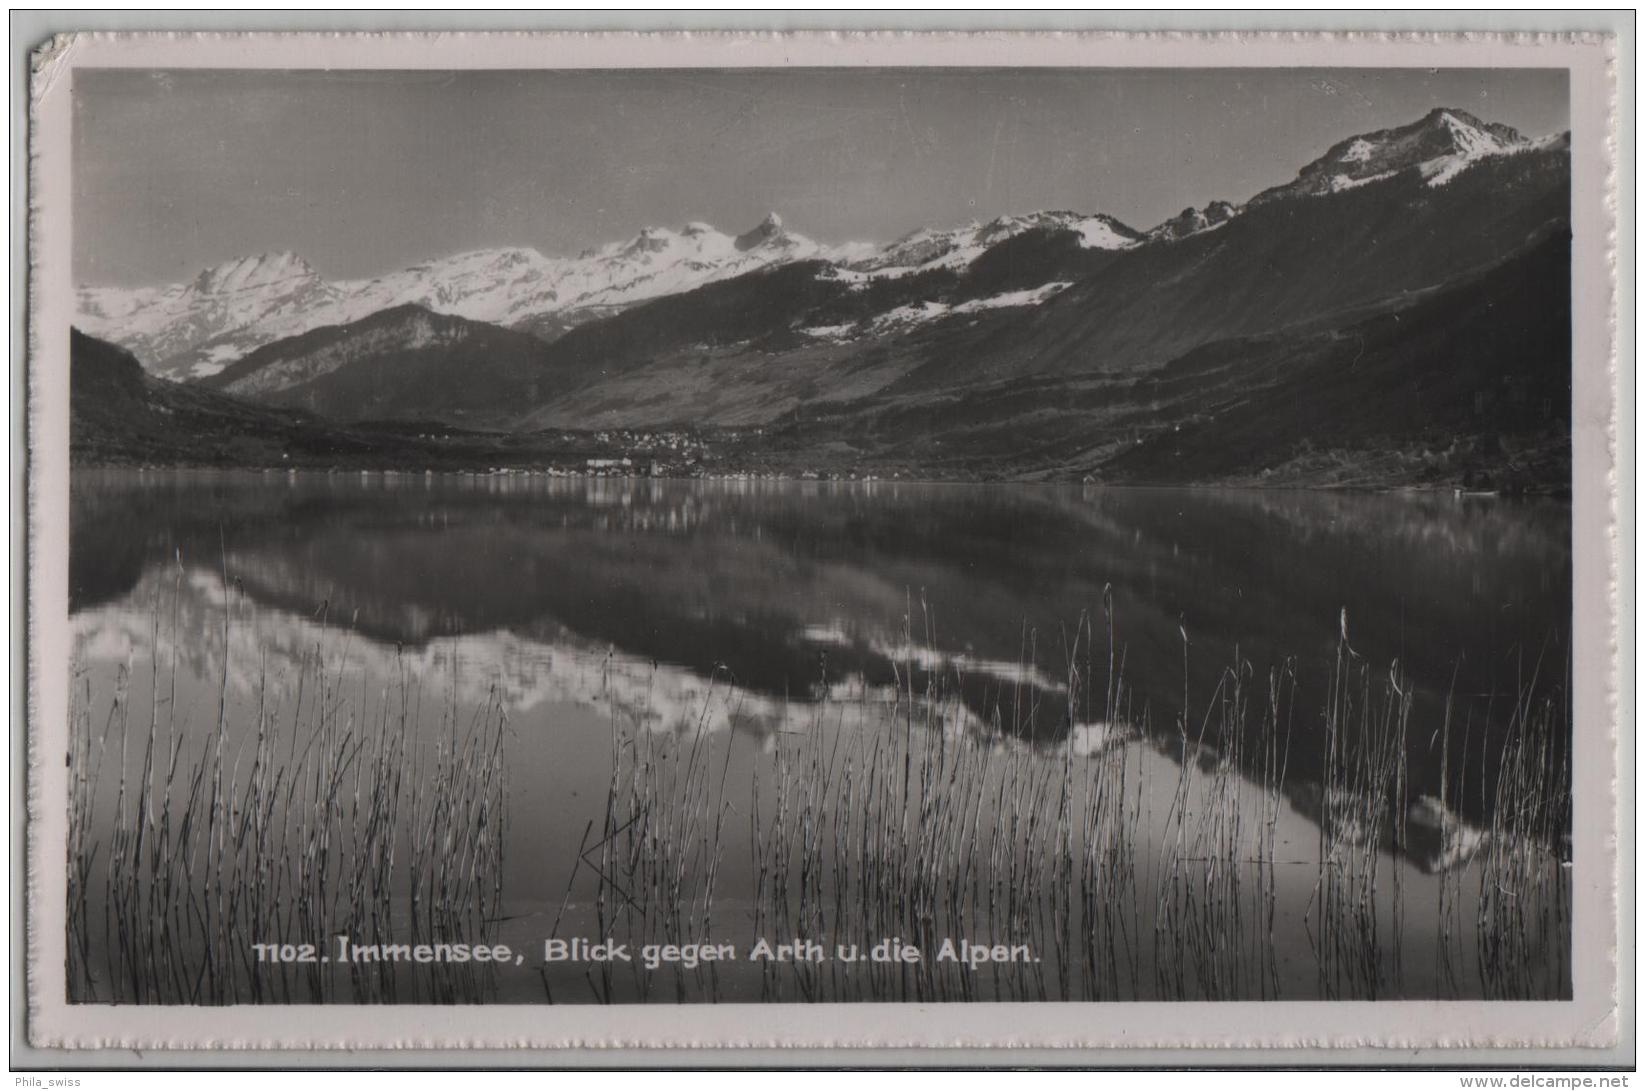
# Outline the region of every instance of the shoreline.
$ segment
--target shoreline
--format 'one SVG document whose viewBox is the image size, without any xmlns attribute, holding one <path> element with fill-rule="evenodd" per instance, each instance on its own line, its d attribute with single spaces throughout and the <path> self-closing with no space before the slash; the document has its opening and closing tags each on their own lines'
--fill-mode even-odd
<svg viewBox="0 0 1645 1091">
<path fill-rule="evenodd" d="M 1451 496 L 1460 500 L 1546 500 L 1571 502 L 1570 489 L 1529 490 L 1512 492 L 1468 488 L 1448 482 L 1374 484 L 1350 482 L 1254 482 L 1243 478 L 1226 482 L 1106 481 L 1051 476 L 1036 478 L 979 475 L 951 477 L 877 473 L 841 475 L 767 470 L 733 470 L 687 474 L 618 473 L 595 470 L 514 467 L 406 469 L 380 466 L 277 466 L 95 462 L 71 460 L 71 473 L 190 474 L 229 474 L 263 477 L 339 477 L 427 479 L 442 478 L 556 480 L 604 480 L 634 482 L 755 482 L 775 484 L 821 485 L 1018 486 L 1112 490 L 1160 490 L 1294 492 L 1377 495 Z"/>
</svg>

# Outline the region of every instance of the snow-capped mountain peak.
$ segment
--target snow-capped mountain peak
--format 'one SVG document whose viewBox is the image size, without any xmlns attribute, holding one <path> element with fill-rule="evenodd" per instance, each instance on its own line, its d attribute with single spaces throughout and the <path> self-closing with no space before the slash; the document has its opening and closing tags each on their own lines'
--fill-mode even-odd
<svg viewBox="0 0 1645 1091">
<path fill-rule="evenodd" d="M 1125 249 L 1142 241 L 1142 235 L 1116 219 L 1104 214 L 1089 215 L 1070 211 L 1045 211 L 1019 215 L 1002 216 L 984 223 L 975 221 L 957 228 L 943 229 L 922 228 L 903 236 L 877 252 L 849 263 L 852 270 L 881 276 L 900 275 L 937 269 L 957 269 L 967 266 L 989 248 L 1034 229 L 1070 230 L 1079 235 L 1082 247 L 1093 249 Z"/>
<path fill-rule="evenodd" d="M 769 212 L 761 222 L 749 231 L 735 238 L 735 246 L 738 251 L 746 251 L 780 242 L 786 238 L 786 234 L 781 217 L 776 212 Z"/>
<path fill-rule="evenodd" d="M 1515 130 L 1505 125 L 1484 122 L 1465 111 L 1440 108 L 1429 114 L 1430 123 L 1443 126 L 1450 135 L 1457 151 L 1467 154 L 1495 154 L 1526 143 L 1525 138 Z"/>
<path fill-rule="evenodd" d="M 697 220 L 679 230 L 651 225 L 626 239 L 567 258 L 549 257 L 532 248 L 512 247 L 467 251 L 362 280 L 327 282 L 302 258 L 288 251 L 236 258 L 211 267 L 184 284 L 142 289 L 82 288 L 77 323 L 86 332 L 123 344 L 155 371 L 178 379 L 209 376 L 260 345 L 321 326 L 347 324 L 377 311 L 408 304 L 480 321 L 509 325 L 544 316 L 604 313 L 780 263 L 833 256 L 826 248 L 785 228 L 780 217 L 772 212 L 750 231 L 735 237 Z"/>
<path fill-rule="evenodd" d="M 231 260 L 202 271 L 191 285 L 197 293 L 218 294 L 265 288 L 295 279 L 317 279 L 317 274 L 307 262 L 290 251 L 263 253 Z"/>
<path fill-rule="evenodd" d="M 656 227 L 643 228 L 622 252 L 626 255 L 648 253 L 659 253 L 668 249 L 675 243 L 677 236 L 669 230 Z"/>
<path fill-rule="evenodd" d="M 1218 200 L 1210 203 L 1202 209 L 1188 208 L 1176 216 L 1151 229 L 1147 234 L 1147 239 L 1172 241 L 1214 229 L 1237 216 L 1242 209 L 1226 201 Z"/>
<path fill-rule="evenodd" d="M 1464 169 L 1485 158 L 1525 150 L 1534 144 L 1509 126 L 1486 122 L 1461 109 L 1440 107 L 1408 125 L 1357 135 L 1332 146 L 1324 155 L 1303 167 L 1294 181 L 1259 194 L 1251 203 L 1258 204 L 1277 199 L 1323 195 L 1356 187 L 1416 169 L 1430 185 L 1442 185 Z"/>
</svg>

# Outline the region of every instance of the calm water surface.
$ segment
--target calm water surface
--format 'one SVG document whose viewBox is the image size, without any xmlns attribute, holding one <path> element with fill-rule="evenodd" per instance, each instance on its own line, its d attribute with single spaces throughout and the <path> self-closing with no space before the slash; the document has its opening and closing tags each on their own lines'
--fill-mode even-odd
<svg viewBox="0 0 1645 1091">
<path fill-rule="evenodd" d="M 1571 579 L 1568 504 L 1479 498 L 1236 491 L 537 478 L 82 472 L 72 486 L 70 599 L 86 721 L 107 740 L 120 698 L 145 726 L 160 706 L 184 770 L 222 732 L 246 775 L 260 706 L 301 705 L 303 680 L 333 671 L 338 700 L 362 723 L 393 721 L 414 748 L 491 706 L 506 717 L 507 845 L 490 928 L 533 956 L 528 967 L 495 973 L 497 997 L 565 1000 L 1497 995 L 1491 944 L 1445 923 L 1481 915 L 1469 863 L 1412 834 L 1368 853 L 1376 911 L 1357 924 L 1372 953 L 1353 965 L 1321 906 L 1322 770 L 1333 758 L 1320 724 L 1342 656 L 1382 684 L 1392 667 L 1411 703 L 1398 783 L 1401 805 L 1441 795 L 1456 829 L 1488 830 L 1519 695 L 1564 702 Z M 1041 963 L 950 975 L 739 964 L 653 975 L 536 963 L 543 936 L 596 936 L 620 926 L 657 938 L 751 941 L 777 927 L 872 944 L 903 922 L 846 912 L 837 861 L 812 900 L 840 902 L 827 914 L 785 889 L 776 901 L 798 921 L 761 918 L 777 783 L 825 783 L 856 808 L 871 777 L 874 735 L 900 723 L 902 755 L 994 800 L 971 810 L 967 836 L 934 806 L 919 812 L 943 844 L 979 845 L 1015 791 L 1034 804 L 1036 784 L 1067 784 L 1071 809 L 1098 812 L 1098 783 L 1123 783 L 1113 820 L 1146 866 L 1094 897 L 1128 900 L 1125 914 L 1063 906 L 1043 888 L 1078 882 L 1028 852 L 998 880 L 1047 915 L 949 905 L 946 927 L 993 938 L 1033 936 Z M 614 768 L 628 798 L 695 799 L 719 849 L 692 859 L 687 913 L 673 925 L 634 924 L 636 892 L 611 893 L 615 865 L 588 850 L 611 820 Z M 1171 840 L 1175 794 L 1249 818 L 1243 837 L 1268 824 L 1276 845 L 1227 903 L 1245 913 L 1199 920 L 1200 939 L 1160 937 L 1171 914 L 1159 846 Z M 1275 670 L 1288 681 L 1285 786 L 1265 794 L 1250 760 L 1220 789 L 1209 753 L 1188 754 L 1237 676 L 1259 712 Z M 1568 927 L 1557 915 L 1529 945 L 1534 965 L 1506 994 L 1566 995 Z M 119 778 L 97 777 L 92 825 L 113 840 Z M 1251 957 L 1232 969 L 1202 941 L 1218 927 L 1248 938 Z M 1556 732 L 1536 752 L 1549 784 L 1563 778 L 1568 740 Z M 964 764 L 955 741 L 1019 763 Z M 816 813 L 838 836 L 844 822 L 821 804 Z M 93 994 L 118 975 L 93 971 Z M 713 857 L 713 898 L 701 885 Z"/>
</svg>

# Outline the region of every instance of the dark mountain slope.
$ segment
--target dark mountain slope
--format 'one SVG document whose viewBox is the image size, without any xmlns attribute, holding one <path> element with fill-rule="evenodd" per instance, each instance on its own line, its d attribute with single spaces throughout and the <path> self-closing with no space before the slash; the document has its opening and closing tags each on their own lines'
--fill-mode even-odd
<svg viewBox="0 0 1645 1091">
<path fill-rule="evenodd" d="M 928 339 L 953 340 L 946 330 L 869 336 L 844 344 L 819 341 L 802 331 L 817 327 L 848 327 L 901 308 L 929 304 L 951 305 L 1083 276 L 1106 267 L 1119 252 L 1083 247 L 1074 230 L 1035 228 L 993 246 L 965 269 L 939 268 L 913 274 L 853 281 L 823 262 L 808 262 L 755 272 L 647 303 L 566 332 L 554 341 L 545 359 L 555 377 L 554 394 L 516 422 L 524 427 L 586 423 L 654 426 L 664 424 L 739 424 L 772 419 L 801 400 L 853 398 L 894 381 L 922 362 Z M 998 324 L 997 313 L 961 322 L 966 327 Z"/>
<path fill-rule="evenodd" d="M 299 407 L 336 419 L 428 419 L 485 424 L 507 418 L 521 405 L 549 397 L 554 391 L 544 354 L 548 345 L 529 334 L 432 311 L 408 303 L 345 325 L 323 327 L 259 348 L 200 385 L 266 405 Z"/>
<path fill-rule="evenodd" d="M 299 410 L 257 406 L 193 384 L 178 384 L 146 374 L 134 355 L 118 347 L 71 329 L 70 374 L 70 453 L 75 466 L 122 465 L 158 465 L 354 469 L 469 469 L 525 462 L 581 465 L 587 457 L 611 457 L 612 450 L 577 438 L 554 435 L 500 436 L 426 424 L 338 424 Z"/>
<path fill-rule="evenodd" d="M 1329 475 L 1346 484 L 1365 460 L 1396 453 L 1429 455 L 1441 471 L 1448 459 L 1456 462 L 1447 478 L 1466 485 L 1514 491 L 1562 491 L 1569 483 L 1571 298 L 1569 236 L 1552 236 L 1493 270 L 1400 310 L 1301 342 L 1289 367 L 1242 378 L 1254 388 L 1219 405 L 1189 404 L 1191 419 L 1107 461 L 1101 468 L 1105 479 L 1165 482 Z M 1165 371 L 1192 372 L 1194 363 L 1181 360 Z"/>
<path fill-rule="evenodd" d="M 1083 247 L 1077 233 L 1067 229 L 1037 228 L 990 247 L 967 268 L 952 298 L 957 302 L 1011 291 L 1033 288 L 1055 281 L 1074 281 L 1093 275 L 1119 259 L 1126 251 Z"/>
<path fill-rule="evenodd" d="M 636 306 L 608 319 L 593 322 L 567 332 L 552 344 L 549 355 L 554 370 L 572 387 L 614 371 L 640 366 L 652 356 L 689 345 L 718 346 L 787 334 L 796 321 L 812 309 L 844 293 L 845 285 L 824 276 L 830 267 L 821 262 L 801 262 L 743 275 Z"/>
<path fill-rule="evenodd" d="M 337 456 L 367 452 L 370 447 L 328 429 L 305 413 L 263 410 L 208 391 L 148 376 L 131 352 L 71 329 L 70 370 L 70 451 L 77 464 L 167 462 L 282 464 L 289 454 Z"/>
<path fill-rule="evenodd" d="M 527 333 L 431 312 L 414 305 L 393 308 L 346 325 L 325 327 L 267 345 L 199 384 L 265 405 L 301 407 L 335 419 L 429 419 L 478 426 L 506 426 L 517 422 L 528 408 L 557 400 L 576 390 L 646 366 L 657 356 L 689 350 L 697 354 L 722 346 L 753 342 L 792 345 L 802 340 L 792 329 L 807 313 L 847 295 L 850 286 L 827 277 L 825 263 L 805 262 L 755 272 L 649 302 L 563 332 L 550 343 Z M 922 286 L 915 283 L 896 289 L 895 300 Z"/>
<path fill-rule="evenodd" d="M 1118 251 L 1085 250 L 1070 230 L 1035 229 L 992 247 L 968 268 L 853 284 L 834 279 L 823 265 L 802 265 L 750 275 L 659 301 L 570 332 L 550 349 L 558 392 L 520 419 L 530 427 L 598 420 L 601 427 L 687 423 L 759 424 L 807 405 L 829 418 L 837 405 L 878 394 L 944 400 L 964 387 L 993 387 L 1034 376 L 1134 378 L 1205 345 L 1328 330 L 1407 303 L 1493 266 L 1535 240 L 1568 232 L 1568 155 L 1559 146 L 1482 160 L 1441 186 L 1430 186 L 1418 169 L 1336 193 L 1271 200 L 1221 221 L 1214 229 Z M 924 303 L 951 305 L 1057 281 L 1074 285 L 1041 305 L 966 314 L 819 343 L 797 331 L 817 327 L 841 329 L 897 308 Z"/>
<path fill-rule="evenodd" d="M 1198 346 L 1162 367 L 1069 376 L 1029 376 L 938 391 L 908 390 L 794 411 L 770 428 L 763 441 L 775 464 L 799 468 L 921 471 L 947 477 L 1082 477 L 1127 483 L 1448 484 L 1558 493 L 1569 489 L 1569 237 L 1553 234 L 1485 273 L 1336 330 L 1294 330 L 1272 336 L 1230 339 Z"/>
<path fill-rule="evenodd" d="M 1567 149 L 1553 148 L 1484 160 L 1443 186 L 1431 187 L 1415 171 L 1343 192 L 1262 203 L 1211 231 L 1118 253 L 1099 270 L 1045 304 L 987 332 L 985 337 L 928 361 L 905 379 L 900 389 L 928 389 L 1028 375 L 1118 371 L 1166 362 L 1206 342 L 1260 335 L 1300 325 L 1328 327 L 1347 315 L 1398 304 L 1412 295 L 1488 268 L 1541 235 L 1569 230 L 1569 169 Z"/>
<path fill-rule="evenodd" d="M 803 327 L 850 324 L 919 302 L 959 302 L 1014 288 L 1037 287 L 1051 280 L 1102 267 L 1113 252 L 1079 249 L 1077 234 L 1066 229 L 1036 229 L 990 248 L 973 266 L 962 270 L 941 268 L 913 274 L 854 282 L 841 278 L 827 262 L 801 262 L 747 274 L 646 303 L 566 332 L 554 341 L 547 358 L 564 392 L 626 372 L 643 369 L 660 357 L 683 350 L 706 351 L 747 344 L 769 353 L 811 348 L 812 340 L 795 331 Z"/>
</svg>

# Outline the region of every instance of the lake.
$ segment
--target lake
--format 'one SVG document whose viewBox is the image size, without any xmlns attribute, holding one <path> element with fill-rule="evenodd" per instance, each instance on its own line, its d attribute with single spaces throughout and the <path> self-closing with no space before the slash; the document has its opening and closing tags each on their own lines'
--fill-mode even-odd
<svg viewBox="0 0 1645 1091">
<path fill-rule="evenodd" d="M 1570 505 L 1455 495 L 471 475 L 77 471 L 71 491 L 70 597 L 75 653 L 77 805 L 71 827 L 71 986 L 78 999 L 460 1001 L 1195 999 L 1569 996 Z M 418 941 L 504 944 L 519 962 L 362 967 L 346 946 Z M 618 943 L 632 959 L 543 961 L 547 939 Z M 704 962 L 675 948 L 712 941 L 736 957 Z"/>
</svg>

